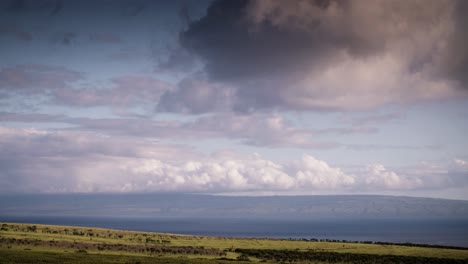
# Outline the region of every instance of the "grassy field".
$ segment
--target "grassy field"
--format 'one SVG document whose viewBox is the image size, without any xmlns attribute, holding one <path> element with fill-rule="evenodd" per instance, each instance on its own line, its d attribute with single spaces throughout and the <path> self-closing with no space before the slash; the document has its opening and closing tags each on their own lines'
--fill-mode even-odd
<svg viewBox="0 0 468 264">
<path fill-rule="evenodd" d="M 468 263 L 468 250 L 464 249 L 437 248 L 429 247 L 353 243 L 305 241 L 301 240 L 234 238 L 178 235 L 162 233 L 129 231 L 84 227 L 41 225 L 9 223 L 0 223 L 0 263 L 234 263 L 268 262 L 323 263 Z"/>
</svg>

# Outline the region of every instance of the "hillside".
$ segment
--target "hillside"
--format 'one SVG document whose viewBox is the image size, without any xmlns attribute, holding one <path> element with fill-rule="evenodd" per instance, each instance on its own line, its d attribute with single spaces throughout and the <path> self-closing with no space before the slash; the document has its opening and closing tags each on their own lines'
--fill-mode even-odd
<svg viewBox="0 0 468 264">
<path fill-rule="evenodd" d="M 359 243 L 301 240 L 269 239 L 249 239 L 182 235 L 146 232 L 140 232 L 84 227 L 40 225 L 8 223 L 0 223 L 0 263 L 234 263 L 262 262 L 277 263 L 282 263 L 286 261 L 290 263 L 385 263 L 393 262 L 400 263 L 468 263 L 468 250 L 464 249 L 436 247 L 417 245 L 406 245 Z"/>
</svg>

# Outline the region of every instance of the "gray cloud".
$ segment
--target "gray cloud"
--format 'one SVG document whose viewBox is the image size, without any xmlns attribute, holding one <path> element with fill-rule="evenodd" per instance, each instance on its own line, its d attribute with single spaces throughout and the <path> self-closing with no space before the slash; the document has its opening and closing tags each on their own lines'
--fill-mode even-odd
<svg viewBox="0 0 468 264">
<path fill-rule="evenodd" d="M 10 2 L 6 4 L 8 11 L 13 12 L 18 12 L 18 13 L 22 12 L 35 11 L 40 10 L 40 11 L 44 10 L 45 12 L 49 12 L 50 15 L 55 15 L 59 13 L 63 8 L 63 4 L 62 0 L 12 0 L 3 2 Z"/>
<path fill-rule="evenodd" d="M 186 78 L 179 82 L 176 89 L 165 92 L 161 97 L 157 106 L 157 110 L 163 112 L 167 112 L 190 113 L 197 114 L 216 111 L 224 111 L 228 110 L 232 103 L 231 102 L 233 98 L 232 90 L 228 87 L 205 80 L 202 78 L 198 78 Z"/>
<path fill-rule="evenodd" d="M 278 115 L 236 115 L 228 113 L 201 117 L 193 121 L 163 121 L 132 118 L 106 119 L 74 118 L 58 115 L 5 113 L 0 113 L 0 121 L 6 122 L 45 123 L 62 123 L 72 125 L 67 129 L 76 131 L 83 130 L 92 131 L 121 136 L 137 136 L 151 138 L 166 139 L 170 138 L 177 139 L 190 139 L 205 140 L 217 138 L 224 138 L 239 141 L 244 144 L 265 147 L 288 147 L 311 148 L 335 148 L 341 145 L 333 142 L 321 142 L 317 136 L 327 133 L 337 133 L 334 129 L 326 132 L 300 128 L 293 125 L 286 119 Z"/>
<path fill-rule="evenodd" d="M 144 155 L 139 150 L 143 145 L 138 146 L 140 142 L 131 142 L 126 137 L 121 137 L 121 144 L 113 145 L 113 141 L 111 137 L 88 132 L 64 131 L 55 131 L 51 132 L 43 130 L 33 129 L 18 129 L 1 127 L 1 132 L 2 136 L 0 142 L 2 150 L 10 156 L 50 157 L 59 156 L 70 158 L 91 155 L 98 155 L 136 157 Z"/>
<path fill-rule="evenodd" d="M 156 73 L 163 72 L 170 72 L 175 74 L 192 72 L 197 65 L 197 61 L 194 55 L 189 52 L 185 49 L 176 44 L 173 44 L 168 47 L 164 49 L 159 49 L 152 52 L 155 54 L 156 65 L 155 70 Z"/>
<path fill-rule="evenodd" d="M 43 65 L 34 65 L 19 65 L 11 67 L 0 68 L 0 94 L 4 94 L 2 97 L 6 98 L 18 96 L 17 101 L 21 101 L 26 102 L 30 97 L 34 97 L 34 102 L 37 103 L 40 97 L 45 103 L 78 107 L 106 106 L 125 109 L 137 106 L 143 108 L 148 112 L 153 112 L 155 102 L 158 102 L 163 93 L 174 88 L 171 84 L 149 76 L 133 75 L 114 77 L 109 80 L 110 85 L 106 87 L 97 87 L 94 85 L 89 86 L 78 82 L 86 80 L 84 74 L 62 67 Z"/>
<path fill-rule="evenodd" d="M 54 91 L 51 95 L 52 99 L 55 103 L 68 105 L 71 106 L 79 106 L 83 107 L 90 106 L 102 106 L 123 107 L 142 106 L 146 105 L 149 107 L 153 108 L 154 102 L 157 102 L 162 94 L 166 91 L 172 89 L 172 85 L 163 81 L 151 77 L 141 76 L 121 76 L 110 79 L 110 81 L 114 86 L 103 88 L 89 87 L 91 88 L 77 88 L 65 87 L 67 88 Z"/>
<path fill-rule="evenodd" d="M 444 146 L 439 144 L 425 145 L 420 146 L 416 145 L 395 145 L 375 144 L 343 144 L 342 146 L 346 149 L 359 151 L 376 150 L 380 150 L 384 149 L 389 150 L 439 150 L 444 149 Z"/>
<path fill-rule="evenodd" d="M 13 37 L 18 40 L 28 42 L 32 41 L 33 37 L 32 33 L 23 29 L 19 26 L 10 24 L 11 25 L 0 25 L 0 36 L 6 36 Z"/>
<path fill-rule="evenodd" d="M 400 113 L 386 113 L 382 114 L 375 114 L 362 117 L 351 120 L 352 124 L 356 126 L 377 125 L 391 121 L 400 120 L 405 118 L 404 114 Z"/>
<path fill-rule="evenodd" d="M 67 46 L 86 43 L 87 42 L 107 44 L 118 44 L 122 43 L 122 39 L 116 34 L 105 32 L 90 33 L 86 36 L 85 34 L 80 34 L 76 32 L 68 31 L 62 32 L 57 32 L 53 34 L 50 39 L 54 43 L 61 44 Z"/>
<path fill-rule="evenodd" d="M 213 1 L 205 16 L 192 22 L 180 35 L 180 45 L 200 58 L 211 81 L 222 82 L 236 87 L 236 110 L 243 111 L 259 108 L 289 108 L 307 110 L 352 110 L 373 108 L 387 104 L 441 99 L 467 94 L 459 87 L 465 87 L 464 74 L 454 74 L 466 69 L 465 21 L 465 17 L 455 14 L 466 7 L 463 1 L 319 1 L 307 0 L 285 1 Z"/>
<path fill-rule="evenodd" d="M 0 121 L 5 122 L 14 122 L 37 123 L 44 123 L 61 122 L 65 122 L 66 119 L 67 121 L 67 116 L 63 115 L 51 115 L 49 114 L 31 113 L 28 114 L 20 113 L 0 112 Z"/>
<path fill-rule="evenodd" d="M 448 45 L 447 53 L 439 59 L 442 61 L 441 66 L 442 74 L 449 76 L 454 79 L 462 81 L 462 88 L 468 89 L 468 74 L 467 76 L 468 68 L 468 35 L 465 30 L 468 26 L 468 18 L 466 14 L 468 13 L 468 2 L 460 0 L 456 2 L 455 11 L 455 20 L 453 28 L 454 34 L 452 35 Z"/>
<path fill-rule="evenodd" d="M 279 115 L 269 115 L 265 114 L 247 115 L 222 114 L 220 115 L 202 117 L 192 123 L 188 123 L 184 125 L 183 130 L 201 133 L 211 137 L 223 137 L 233 139 L 240 139 L 242 143 L 249 145 L 267 147 L 288 147 L 311 148 L 325 149 L 338 147 L 340 144 L 333 142 L 322 142 L 317 135 L 321 134 L 311 129 L 306 129 L 294 126 L 290 121 Z"/>
<path fill-rule="evenodd" d="M 71 83 L 83 79 L 83 74 L 78 72 L 67 69 L 63 67 L 33 64 L 32 64 L 30 65 L 19 65 L 11 67 L 6 67 L 0 68 L 0 90 L 10 93 L 27 94 L 46 94 L 53 90 L 69 87 L 67 86 Z"/>
<path fill-rule="evenodd" d="M 143 12 L 147 6 L 147 2 L 146 4 L 145 1 L 132 1 L 130 2 L 126 2 L 126 6 L 124 6 L 122 11 L 122 15 L 127 16 L 136 16 Z"/>
<path fill-rule="evenodd" d="M 90 40 L 93 41 L 99 42 L 112 44 L 116 44 L 121 42 L 121 38 L 118 36 L 114 34 L 108 33 L 100 33 L 98 34 L 90 34 L 89 37 Z"/>
<path fill-rule="evenodd" d="M 52 37 L 52 41 L 55 43 L 66 45 L 68 46 L 69 45 L 75 44 L 78 38 L 78 34 L 74 32 L 68 31 L 64 32 L 59 32 L 55 33 Z"/>
<path fill-rule="evenodd" d="M 374 144 L 353 144 L 341 142 L 324 140 L 322 136 L 358 134 L 374 134 L 379 132 L 378 128 L 369 125 L 353 124 L 349 126 L 316 129 L 304 128 L 294 125 L 291 121 L 281 115 L 264 113 L 240 115 L 241 114 L 228 113 L 205 115 L 191 121 L 159 120 L 144 118 L 73 118 L 62 115 L 30 114 L 0 112 L 0 122 L 47 123 L 59 123 L 71 125 L 66 130 L 81 131 L 91 131 L 121 136 L 135 136 L 159 139 L 208 140 L 221 138 L 237 141 L 243 144 L 252 146 L 273 148 L 290 147 L 308 149 L 334 149 L 341 148 L 355 151 L 378 150 L 439 150 L 445 147 L 441 145 L 396 145 Z M 385 116 L 370 116 L 371 119 Z"/>
</svg>

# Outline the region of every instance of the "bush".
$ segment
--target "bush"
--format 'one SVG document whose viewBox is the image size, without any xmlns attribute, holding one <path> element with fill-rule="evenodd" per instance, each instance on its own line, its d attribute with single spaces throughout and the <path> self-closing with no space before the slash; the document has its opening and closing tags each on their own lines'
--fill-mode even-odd
<svg viewBox="0 0 468 264">
<path fill-rule="evenodd" d="M 236 258 L 238 259 L 236 260 L 241 261 L 250 261 L 249 257 L 246 255 L 244 254 L 242 254 Z"/>
</svg>

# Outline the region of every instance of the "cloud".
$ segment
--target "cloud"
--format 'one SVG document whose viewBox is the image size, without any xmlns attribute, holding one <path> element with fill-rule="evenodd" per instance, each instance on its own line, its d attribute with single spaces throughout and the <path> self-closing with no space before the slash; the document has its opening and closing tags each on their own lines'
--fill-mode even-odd
<svg viewBox="0 0 468 264">
<path fill-rule="evenodd" d="M 59 14 L 63 8 L 63 6 L 64 4 L 62 0 L 56 0 L 53 8 L 50 14 L 51 15 L 53 16 Z"/>
<path fill-rule="evenodd" d="M 97 134 L 70 132 L 52 132 L 30 129 L 15 129 L 3 128 L 0 131 L 1 147 L 10 154 L 2 156 L 2 161 L 10 161 L 7 171 L 20 178 L 21 182 L 34 181 L 38 176 L 42 179 L 37 184 L 38 190 L 58 191 L 63 190 L 78 192 L 102 191 L 106 192 L 135 191 L 219 191 L 248 190 L 276 190 L 334 188 L 354 183 L 352 179 L 340 170 L 307 155 L 301 160 L 289 165 L 278 164 L 255 156 L 240 159 L 225 156 L 219 159 L 194 157 L 182 159 L 164 152 L 158 144 L 154 145 L 131 144 L 124 138 L 108 138 Z M 11 180 L 8 175 L 2 174 L 3 181 Z M 57 174 L 62 170 L 67 170 L 66 174 Z M 30 189 L 34 184 L 28 183 Z"/>
<path fill-rule="evenodd" d="M 350 150 L 362 151 L 371 150 L 393 149 L 394 150 L 439 150 L 444 149 L 444 145 L 437 144 L 419 145 L 399 145 L 377 144 L 343 144 L 343 147 Z"/>
<path fill-rule="evenodd" d="M 454 162 L 459 168 L 464 170 L 468 171 L 468 161 L 466 161 L 462 159 L 455 159 Z"/>
<path fill-rule="evenodd" d="M 334 142 L 321 142 L 320 136 L 330 134 L 359 133 L 353 130 L 349 131 L 345 128 L 324 130 L 312 130 L 295 126 L 287 119 L 279 115 L 263 114 L 239 115 L 228 113 L 203 116 L 192 121 L 176 121 L 154 120 L 135 118 L 73 118 L 62 115 L 32 114 L 27 114 L 0 112 L 0 121 L 7 122 L 40 123 L 61 123 L 71 125 L 73 130 L 99 131 L 104 133 L 116 135 L 148 137 L 162 139 L 185 139 L 210 140 L 219 138 L 234 140 L 247 145 L 262 147 L 289 147 L 322 149 L 339 148 L 341 144 Z M 359 131 L 364 134 L 368 131 Z"/>
<path fill-rule="evenodd" d="M 176 89 L 170 91 L 166 91 L 161 97 L 156 107 L 158 111 L 163 112 L 191 113 L 196 114 L 217 111 L 225 111 L 229 109 L 233 95 L 231 89 L 227 87 L 207 81 L 201 78 L 186 78 L 179 82 Z"/>
<path fill-rule="evenodd" d="M 11 12 L 27 12 L 31 11 L 44 10 L 48 11 L 50 15 L 56 15 L 62 10 L 63 6 L 63 0 L 10 0 L 8 6 L 8 10 Z"/>
<path fill-rule="evenodd" d="M 301 159 L 286 161 L 280 163 L 263 158 L 257 154 L 247 155 L 226 152 L 222 154 L 204 155 L 192 149 L 178 145 L 160 143 L 150 139 L 140 137 L 114 136 L 99 133 L 72 131 L 53 131 L 0 127 L 0 162 L 2 169 L 0 173 L 1 192 L 178 192 L 261 192 L 266 191 L 279 192 L 298 191 L 309 194 L 327 192 L 336 193 L 394 191 L 428 189 L 442 189 L 468 186 L 466 167 L 455 172 L 450 166 L 445 166 L 446 171 L 432 169 L 428 166 L 422 166 L 426 172 L 404 171 L 396 172 L 388 169 L 380 164 L 370 165 L 354 172 L 344 171 L 310 155 L 304 155 Z"/>
<path fill-rule="evenodd" d="M 73 131 L 50 131 L 31 128 L 23 129 L 0 127 L 0 145 L 5 154 L 10 157 L 16 156 L 39 157 L 50 157 L 75 158 L 90 156 L 97 156 L 101 155 L 105 156 L 124 157 L 154 157 L 175 158 L 170 150 L 170 146 L 163 144 L 156 144 L 156 140 L 148 140 L 144 139 L 138 140 L 132 137 L 124 136 L 118 136 L 118 144 L 116 138 L 108 135 L 93 132 Z M 153 150 L 151 147 L 153 143 L 157 146 Z M 153 151 L 147 152 L 149 148 Z"/>
<path fill-rule="evenodd" d="M 128 63 L 133 63 L 143 58 L 146 58 L 150 56 L 150 54 L 146 52 L 133 48 L 121 48 L 120 50 L 112 53 L 107 58 L 111 61 L 124 61 Z"/>
<path fill-rule="evenodd" d="M 36 123 L 45 123 L 60 122 L 64 122 L 67 118 L 67 116 L 63 115 L 55 115 L 36 113 L 30 113 L 28 114 L 20 113 L 0 112 L 0 121 L 3 122 L 13 122 Z"/>
<path fill-rule="evenodd" d="M 32 114 L 22 113 L 0 112 L 0 122 L 45 123 L 61 123 L 70 125 L 69 129 L 89 131 L 97 131 L 113 135 L 136 136 L 163 139 L 201 140 L 228 139 L 247 145 L 268 148 L 275 148 L 290 147 L 308 149 L 334 149 L 341 148 L 358 151 L 367 150 L 377 150 L 388 149 L 401 150 L 442 149 L 442 145 L 396 145 L 374 144 L 350 144 L 334 141 L 324 140 L 322 136 L 357 134 L 371 134 L 379 132 L 378 128 L 370 126 L 364 126 L 352 124 L 350 126 L 313 129 L 297 126 L 289 119 L 279 114 L 264 113 L 248 114 L 243 115 L 232 113 L 207 114 L 192 120 L 183 121 L 169 120 L 157 120 L 145 118 L 99 118 L 69 117 L 64 115 Z"/>
<path fill-rule="evenodd" d="M 160 97 L 164 92 L 174 89 L 172 84 L 160 80 L 149 76 L 133 75 L 120 76 L 109 79 L 110 87 L 98 87 L 94 84 L 84 84 L 79 82 L 85 80 L 85 74 L 62 67 L 45 65 L 31 64 L 0 68 L 0 93 L 3 93 L 5 98 L 17 96 L 16 100 L 25 102 L 31 97 L 36 104 L 40 98 L 45 103 L 65 106 L 80 107 L 105 106 L 125 109 L 133 107 L 140 107 L 152 113 L 154 109 L 154 105 L 159 101 Z"/>
<path fill-rule="evenodd" d="M 339 147 L 339 143 L 329 142 L 322 142 L 319 138 L 319 134 L 324 134 L 323 131 L 316 131 L 309 129 L 294 126 L 289 120 L 280 115 L 270 114 L 261 114 L 239 115 L 229 113 L 210 116 L 202 117 L 191 123 L 186 123 L 182 129 L 192 131 L 189 133 L 202 133 L 209 137 L 222 137 L 234 139 L 240 139 L 242 143 L 253 146 L 270 147 L 289 147 L 326 149 Z"/>
<path fill-rule="evenodd" d="M 154 103 L 158 101 L 162 93 L 168 90 L 172 89 L 172 85 L 161 80 L 150 77 L 133 75 L 135 76 L 122 76 L 113 78 L 109 81 L 113 84 L 113 87 L 107 88 L 97 88 L 93 87 L 89 88 L 72 88 L 56 90 L 52 95 L 54 102 L 70 106 L 79 106 L 83 107 L 90 106 L 102 106 L 125 107 L 148 105 L 152 108 Z"/>
<path fill-rule="evenodd" d="M 468 19 L 466 15 L 468 11 L 468 2 L 460 0 L 456 1 L 454 18 L 453 33 L 447 44 L 446 42 L 447 48 L 444 54 L 437 58 L 440 65 L 440 69 L 443 71 L 439 74 L 446 75 L 462 82 L 462 88 L 468 89 L 468 77 L 466 73 L 468 70 L 468 49 L 466 48 L 468 44 L 468 34 L 466 34 L 466 29 L 468 26 Z"/>
<path fill-rule="evenodd" d="M 13 37 L 18 40 L 26 42 L 28 42 L 32 41 L 33 37 L 31 32 L 26 31 L 16 25 L 0 25 L 0 36 L 6 36 Z"/>
<path fill-rule="evenodd" d="M 75 131 L 51 131 L 36 129 L 20 129 L 4 127 L 0 127 L 0 166 L 2 170 L 0 174 L 0 188 L 2 192 L 80 192 L 87 191 L 82 186 L 87 182 L 91 182 L 97 188 L 99 184 L 105 185 L 110 174 L 118 173 L 119 177 L 125 177 L 125 181 L 131 181 L 130 176 L 119 170 L 121 164 L 134 160 L 147 159 L 159 159 L 169 161 L 184 159 L 193 159 L 203 155 L 194 152 L 192 148 L 173 144 L 159 143 L 153 139 L 138 138 L 122 136 L 116 137 L 99 133 Z"/>
<path fill-rule="evenodd" d="M 63 67 L 34 64 L 29 65 L 18 65 L 10 67 L 6 67 L 0 68 L 0 90 L 13 94 L 23 94 L 27 95 L 32 94 L 46 94 L 53 90 L 65 88 L 71 83 L 83 79 L 83 74 L 78 72 L 67 69 Z"/>
<path fill-rule="evenodd" d="M 62 32 L 57 32 L 52 35 L 51 40 L 54 43 L 62 44 L 68 46 L 75 44 L 82 44 L 88 42 L 94 43 L 111 44 L 118 44 L 122 43 L 122 39 L 118 35 L 111 33 L 105 33 L 101 32 L 93 33 L 86 35 L 70 31 L 66 31 Z"/>
<path fill-rule="evenodd" d="M 271 191 L 288 190 L 300 190 L 333 189 L 349 185 L 353 183 L 353 179 L 349 176 L 345 175 L 341 170 L 328 166 L 325 162 L 317 160 L 310 156 L 305 156 L 293 165 L 287 164 L 279 164 L 262 158 L 258 156 L 254 156 L 247 159 L 225 159 L 203 162 L 188 161 L 176 167 L 159 161 L 147 161 L 141 165 L 133 169 L 133 172 L 139 175 L 145 175 L 152 177 L 163 183 L 170 182 L 170 186 L 173 188 L 180 186 L 182 190 L 191 191 L 250 191 L 267 190 Z M 165 177 L 169 176 L 170 180 Z"/>
<path fill-rule="evenodd" d="M 99 131 L 110 134 L 159 138 L 194 139 L 202 140 L 218 138 L 225 138 L 237 140 L 250 145 L 275 147 L 276 146 L 291 146 L 308 148 L 315 147 L 332 147 L 325 144 L 317 143 L 313 143 L 314 131 L 295 127 L 288 121 L 280 116 L 260 115 L 245 115 L 223 114 L 201 117 L 193 121 L 181 122 L 183 121 L 163 121 L 143 119 L 130 119 L 120 118 L 116 119 L 108 118 L 95 119 L 85 118 L 73 118 L 62 115 L 32 114 L 24 114 L 4 112 L 0 114 L 0 121 L 6 122 L 45 123 L 63 123 L 72 125 L 81 130 Z"/>
<path fill-rule="evenodd" d="M 236 97 L 234 108 L 239 111 L 247 111 L 260 108 L 281 108 L 305 110 L 365 110 L 396 103 L 400 104 L 457 97 L 466 95 L 464 75 L 451 75 L 445 70 L 449 68 L 454 72 L 463 72 L 467 64 L 465 39 L 467 34 L 462 29 L 466 19 L 458 14 L 458 9 L 467 6 L 459 1 L 374 1 L 370 2 L 356 1 L 317 1 L 307 0 L 285 1 L 218 1 L 211 3 L 205 16 L 192 22 L 187 29 L 180 33 L 180 45 L 200 58 L 211 81 L 224 83 L 235 87 Z"/>
<path fill-rule="evenodd" d="M 419 188 L 424 186 L 423 182 L 420 178 L 416 177 L 407 177 L 399 175 L 396 173 L 387 169 L 381 164 L 368 165 L 364 174 L 365 179 L 365 183 L 368 188 L 373 188 L 396 189 L 414 189 Z"/>
<path fill-rule="evenodd" d="M 153 52 L 156 56 L 156 62 L 155 73 L 165 72 L 169 72 L 173 74 L 187 73 L 192 72 L 197 65 L 197 61 L 194 55 L 189 52 L 176 43 L 174 43 L 163 49 L 154 50 Z"/>
<path fill-rule="evenodd" d="M 89 35 L 89 39 L 92 41 L 111 44 L 116 44 L 121 42 L 121 40 L 119 36 L 109 33 L 101 33 L 97 34 L 91 34 Z"/>
<path fill-rule="evenodd" d="M 351 120 L 346 120 L 345 118 L 345 121 L 351 121 L 354 126 L 358 126 L 377 125 L 397 120 L 401 120 L 405 118 L 405 115 L 401 113 L 396 112 L 394 113 L 372 114 L 371 115 L 355 118 Z"/>
<path fill-rule="evenodd" d="M 296 177 L 298 181 L 299 186 L 310 186 L 317 189 L 346 189 L 353 186 L 355 182 L 355 178 L 353 176 L 345 174 L 341 169 L 332 167 L 325 162 L 317 159 L 311 156 L 304 155 L 300 161 L 292 164 L 293 172 Z"/>
<path fill-rule="evenodd" d="M 123 16 L 129 16 L 131 17 L 139 15 L 142 12 L 147 8 L 147 4 L 142 1 L 133 1 L 129 2 L 125 2 L 125 6 L 122 8 L 122 12 L 121 12 Z"/>
<path fill-rule="evenodd" d="M 68 31 L 64 32 L 58 32 L 53 35 L 52 40 L 53 42 L 65 45 L 70 45 L 75 44 L 78 38 L 78 34 L 74 32 Z"/>
</svg>

